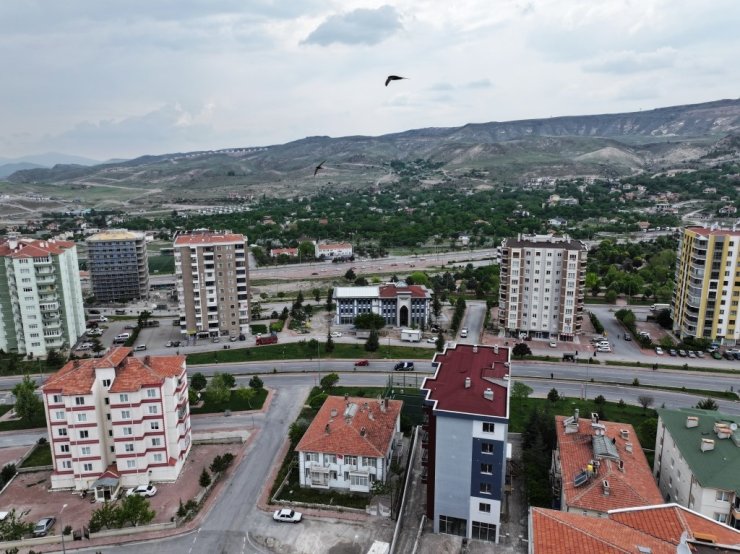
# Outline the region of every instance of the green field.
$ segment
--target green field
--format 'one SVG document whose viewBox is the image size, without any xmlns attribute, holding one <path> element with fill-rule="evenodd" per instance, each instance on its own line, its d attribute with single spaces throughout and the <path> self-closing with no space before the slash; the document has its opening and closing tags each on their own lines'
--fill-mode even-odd
<svg viewBox="0 0 740 554">
<path fill-rule="evenodd" d="M 148 257 L 149 274 L 173 274 L 175 269 L 174 256 L 153 255 Z"/>
<path fill-rule="evenodd" d="M 231 410 L 232 412 L 252 410 L 257 410 L 261 409 L 267 396 L 268 392 L 266 389 L 258 389 L 254 397 L 249 404 L 243 401 L 238 394 L 236 390 L 231 391 L 230 401 L 226 404 L 212 405 L 206 401 L 203 406 L 197 408 L 191 407 L 191 414 L 197 414 L 218 413 L 227 410 Z"/>
<path fill-rule="evenodd" d="M 37 445 L 32 454 L 21 464 L 21 468 L 48 466 L 52 465 L 52 456 L 49 442 L 44 444 Z"/>
</svg>

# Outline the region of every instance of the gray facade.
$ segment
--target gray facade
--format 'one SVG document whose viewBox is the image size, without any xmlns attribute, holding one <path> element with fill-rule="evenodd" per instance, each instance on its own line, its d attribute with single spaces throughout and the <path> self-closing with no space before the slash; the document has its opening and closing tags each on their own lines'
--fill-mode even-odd
<svg viewBox="0 0 740 554">
<path fill-rule="evenodd" d="M 97 300 L 105 302 L 128 301 L 147 297 L 149 292 L 149 281 L 148 258 L 144 233 L 121 230 L 111 230 L 91 236 L 86 241 L 88 252 L 88 264 L 92 285 L 92 293 Z"/>
</svg>

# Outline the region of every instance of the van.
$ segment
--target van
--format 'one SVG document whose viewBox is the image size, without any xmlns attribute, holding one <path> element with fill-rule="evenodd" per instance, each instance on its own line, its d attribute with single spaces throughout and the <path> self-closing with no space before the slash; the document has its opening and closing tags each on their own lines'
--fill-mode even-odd
<svg viewBox="0 0 740 554">
<path fill-rule="evenodd" d="M 124 341 L 124 342 L 130 338 L 132 334 L 125 332 L 116 336 L 115 339 L 117 341 Z"/>
</svg>

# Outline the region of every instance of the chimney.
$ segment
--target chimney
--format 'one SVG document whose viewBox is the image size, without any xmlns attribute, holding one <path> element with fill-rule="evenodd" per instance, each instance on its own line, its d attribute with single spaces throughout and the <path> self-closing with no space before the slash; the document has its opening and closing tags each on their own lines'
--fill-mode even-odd
<svg viewBox="0 0 740 554">
<path fill-rule="evenodd" d="M 624 472 L 624 461 L 620 459 L 618 462 L 618 467 L 620 471 Z"/>
<path fill-rule="evenodd" d="M 686 423 L 686 428 L 692 428 L 697 427 L 699 422 L 699 418 L 696 416 L 687 416 Z"/>
<path fill-rule="evenodd" d="M 700 450 L 703 452 L 714 450 L 715 444 L 715 443 L 714 439 L 709 439 L 703 438 L 701 439 Z"/>
<path fill-rule="evenodd" d="M 490 388 L 486 388 L 483 395 L 486 400 L 493 401 L 494 397 L 494 394 L 492 389 Z"/>
<path fill-rule="evenodd" d="M 361 437 L 365 437 L 366 433 L 366 428 L 364 427 L 363 426 L 360 430 L 360 435 Z"/>
<path fill-rule="evenodd" d="M 370 412 L 369 410 L 368 415 L 369 420 L 373 421 L 374 420 L 374 416 L 371 410 Z"/>
<path fill-rule="evenodd" d="M 14 250 L 18 245 L 18 240 L 19 236 L 17 232 L 10 232 L 12 233 L 8 233 L 8 237 L 7 241 L 8 247 L 12 250 Z"/>
<path fill-rule="evenodd" d="M 498 345 L 494 345 L 493 349 L 494 353 L 494 354 L 498 354 L 499 352 L 499 347 Z"/>
<path fill-rule="evenodd" d="M 632 453 L 633 451 L 633 446 L 631 442 L 627 442 L 626 441 L 625 446 L 626 451 Z"/>
<path fill-rule="evenodd" d="M 328 422 L 325 426 L 325 432 L 327 435 L 330 434 L 330 425 Z"/>
<path fill-rule="evenodd" d="M 338 413 L 336 408 L 332 408 L 330 413 L 332 418 L 336 417 Z"/>
<path fill-rule="evenodd" d="M 610 492 L 610 486 L 608 480 L 603 480 L 602 483 L 603 489 L 603 493 L 605 496 L 609 496 Z"/>
<path fill-rule="evenodd" d="M 474 344 L 472 349 L 473 353 L 477 353 L 478 351 L 478 345 L 476 344 Z"/>
<path fill-rule="evenodd" d="M 620 429 L 620 435 L 622 439 L 627 440 L 629 439 L 629 431 L 626 429 Z"/>
<path fill-rule="evenodd" d="M 574 413 L 574 418 L 576 422 L 577 424 L 579 420 L 579 409 L 577 408 L 575 408 Z"/>
<path fill-rule="evenodd" d="M 464 383 L 466 389 L 469 389 L 471 386 L 471 379 L 470 377 L 466 377 Z"/>
</svg>

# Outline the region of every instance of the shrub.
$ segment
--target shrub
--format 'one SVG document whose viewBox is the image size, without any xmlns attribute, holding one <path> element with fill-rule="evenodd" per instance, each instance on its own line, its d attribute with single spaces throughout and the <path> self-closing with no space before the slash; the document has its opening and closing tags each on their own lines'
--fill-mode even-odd
<svg viewBox="0 0 740 554">
<path fill-rule="evenodd" d="M 205 467 L 204 467 L 199 479 L 199 485 L 204 488 L 207 487 L 211 484 L 212 480 L 210 475 L 206 469 Z"/>
</svg>

